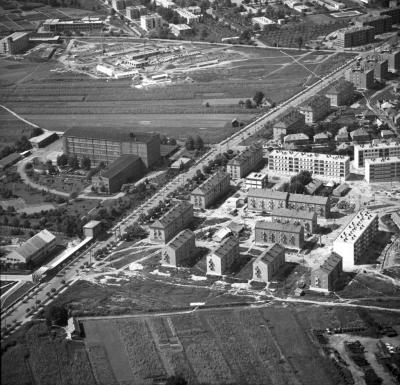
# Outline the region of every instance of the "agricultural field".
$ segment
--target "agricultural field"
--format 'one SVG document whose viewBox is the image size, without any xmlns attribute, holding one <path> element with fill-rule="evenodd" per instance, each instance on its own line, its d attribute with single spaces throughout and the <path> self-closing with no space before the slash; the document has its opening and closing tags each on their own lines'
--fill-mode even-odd
<svg viewBox="0 0 400 385">
<path fill-rule="evenodd" d="M 342 384 L 342 380 L 338 375 L 331 359 L 322 353 L 316 340 L 312 336 L 310 329 L 332 327 L 336 325 L 363 325 L 362 321 L 356 312 L 340 308 L 330 309 L 314 306 L 278 307 L 270 306 L 265 308 L 218 310 L 201 310 L 194 313 L 161 315 L 151 315 L 109 319 L 82 319 L 86 335 L 85 343 L 95 376 L 101 384 L 114 383 L 150 384 L 154 381 L 176 374 L 183 376 L 190 384 L 209 384 L 213 383 L 226 384 Z"/>
</svg>

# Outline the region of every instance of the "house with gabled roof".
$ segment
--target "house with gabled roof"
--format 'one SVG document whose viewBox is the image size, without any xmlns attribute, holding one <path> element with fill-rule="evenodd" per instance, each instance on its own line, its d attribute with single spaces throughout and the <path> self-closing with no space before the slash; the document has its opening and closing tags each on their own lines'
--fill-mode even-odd
<svg viewBox="0 0 400 385">
<path fill-rule="evenodd" d="M 285 263 L 285 251 L 284 247 L 278 244 L 273 244 L 265 250 L 254 260 L 253 265 L 253 275 L 252 279 L 255 281 L 266 282 L 266 283 L 270 282 L 272 278 Z"/>
<path fill-rule="evenodd" d="M 223 275 L 229 272 L 232 266 L 239 256 L 239 244 L 235 237 L 232 236 L 227 238 L 218 246 L 207 256 L 207 275 Z"/>
</svg>

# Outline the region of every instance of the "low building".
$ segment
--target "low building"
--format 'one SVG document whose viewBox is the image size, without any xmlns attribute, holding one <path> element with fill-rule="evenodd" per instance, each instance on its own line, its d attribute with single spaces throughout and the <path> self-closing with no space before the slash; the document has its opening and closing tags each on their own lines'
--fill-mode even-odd
<svg viewBox="0 0 400 385">
<path fill-rule="evenodd" d="M 237 240 L 233 237 L 228 237 L 207 256 L 207 275 L 223 275 L 229 273 L 232 266 L 239 257 L 239 244 Z"/>
<path fill-rule="evenodd" d="M 347 183 L 343 183 L 341 184 L 333 190 L 332 195 L 336 197 L 341 197 L 347 194 L 347 193 L 350 189 L 350 187 Z"/>
<path fill-rule="evenodd" d="M 381 133 L 380 134 L 382 139 L 385 140 L 395 139 L 397 137 L 395 133 L 393 131 L 389 130 L 383 130 L 379 132 Z"/>
<path fill-rule="evenodd" d="M 331 11 L 337 11 L 341 9 L 346 7 L 346 5 L 344 3 L 333 0 L 314 0 L 315 3 Z"/>
<path fill-rule="evenodd" d="M 366 90 L 372 88 L 374 85 L 374 69 L 369 69 L 361 67 L 356 66 L 348 69 L 345 73 L 345 78 L 354 84 L 355 88 L 360 89 Z"/>
<path fill-rule="evenodd" d="M 302 225 L 306 233 L 315 233 L 317 229 L 317 216 L 316 212 L 311 212 L 303 210 L 285 209 L 279 208 L 271 211 L 271 215 L 272 221 L 278 223 L 287 224 Z"/>
<path fill-rule="evenodd" d="M 365 180 L 369 183 L 378 183 L 400 181 L 400 157 L 385 157 L 387 158 L 367 159 L 365 161 Z"/>
<path fill-rule="evenodd" d="M 304 228 L 300 225 L 277 223 L 278 222 L 257 221 L 255 225 L 255 244 L 272 244 L 277 243 L 285 247 L 289 248 L 302 249 L 304 242 Z"/>
<path fill-rule="evenodd" d="M 300 133 L 296 134 L 290 134 L 285 136 L 283 142 L 284 140 L 284 144 L 304 145 L 306 145 L 310 143 L 310 139 L 309 136 L 303 133 Z"/>
<path fill-rule="evenodd" d="M 343 258 L 343 271 L 352 271 L 356 264 L 360 263 L 362 258 L 366 255 L 378 231 L 378 213 L 373 213 L 367 210 L 362 210 L 355 215 L 352 220 L 342 231 L 333 243 L 333 251 Z"/>
<path fill-rule="evenodd" d="M 314 195 L 323 187 L 323 183 L 322 181 L 317 179 L 314 179 L 306 185 L 305 188 L 306 193 L 310 195 Z"/>
<path fill-rule="evenodd" d="M 161 263 L 167 265 L 175 267 L 187 266 L 191 263 L 196 250 L 195 241 L 195 236 L 193 232 L 187 229 L 183 230 L 167 243 L 162 253 L 161 259 Z"/>
<path fill-rule="evenodd" d="M 291 109 L 283 115 L 277 123 L 273 126 L 274 138 L 276 140 L 281 140 L 286 135 L 292 134 L 297 132 L 303 128 L 305 124 L 305 116 L 297 110 Z"/>
<path fill-rule="evenodd" d="M 301 194 L 290 194 L 288 200 L 287 206 L 289 209 L 307 211 L 316 213 L 316 214 L 325 218 L 329 217 L 330 213 L 330 201 L 329 197 L 317 196 L 313 196 Z"/>
<path fill-rule="evenodd" d="M 348 81 L 342 78 L 331 86 L 326 93 L 325 96 L 330 99 L 330 104 L 335 107 L 347 105 L 352 101 L 354 93 L 354 85 L 352 82 Z"/>
<path fill-rule="evenodd" d="M 59 138 L 57 134 L 53 132 L 48 131 L 40 135 L 30 138 L 29 141 L 31 143 L 32 147 L 37 149 L 45 147 Z"/>
<path fill-rule="evenodd" d="M 342 271 L 342 258 L 333 252 L 324 262 L 318 269 L 316 269 L 311 272 L 311 283 L 310 288 L 313 290 L 328 292 L 335 290 L 335 286 L 341 275 Z"/>
<path fill-rule="evenodd" d="M 247 175 L 262 163 L 263 159 L 263 150 L 262 146 L 256 144 L 249 147 L 245 150 L 227 162 L 227 170 L 232 180 L 236 180 L 244 177 Z"/>
<path fill-rule="evenodd" d="M 126 183 L 131 182 L 140 178 L 145 174 L 145 166 L 140 157 L 133 155 L 123 155 L 115 160 L 105 171 L 101 171 L 99 175 L 92 177 L 92 183 L 93 187 L 101 192 L 104 192 L 108 194 L 112 194 L 120 191 L 122 185 Z"/>
<path fill-rule="evenodd" d="M 330 139 L 330 135 L 329 137 L 328 133 L 327 133 L 322 132 L 315 135 L 314 134 L 313 140 L 315 144 L 323 144 L 329 141 Z"/>
<path fill-rule="evenodd" d="M 218 199 L 227 194 L 230 189 L 230 176 L 227 172 L 219 171 L 207 179 L 191 193 L 190 199 L 192 204 L 194 208 L 199 208 L 206 209 Z"/>
<path fill-rule="evenodd" d="M 103 233 L 103 226 L 102 222 L 94 220 L 91 220 L 83 226 L 83 235 L 87 238 L 91 238 L 96 239 L 100 235 Z"/>
<path fill-rule="evenodd" d="M 26 267 L 27 264 L 38 266 L 43 259 L 49 255 L 54 249 L 57 243 L 56 238 L 52 233 L 47 230 L 42 230 L 28 240 L 22 245 L 15 250 L 4 256 L 0 257 L 0 261 L 5 264 L 16 265 L 19 267 Z"/>
<path fill-rule="evenodd" d="M 85 32 L 104 28 L 104 21 L 97 17 L 91 17 L 87 16 L 79 20 L 47 19 L 43 24 L 43 30 L 47 32 L 65 32 L 67 31 L 72 32 L 81 31 Z"/>
<path fill-rule="evenodd" d="M 354 143 L 368 143 L 370 140 L 370 135 L 367 130 L 363 128 L 359 128 L 351 132 L 350 133 L 351 138 Z"/>
<path fill-rule="evenodd" d="M 264 30 L 269 27 L 276 24 L 274 21 L 263 16 L 259 17 L 253 17 L 251 20 L 253 26 L 258 25 L 260 28 L 260 30 Z"/>
<path fill-rule="evenodd" d="M 15 153 L 17 152 L 7 155 L 7 156 L 0 159 L 0 170 L 3 170 L 13 165 L 23 158 L 22 157 L 20 153 Z"/>
<path fill-rule="evenodd" d="M 186 201 L 179 201 L 175 202 L 173 207 L 157 220 L 153 223 L 149 225 L 150 234 L 150 238 L 152 241 L 166 243 L 170 241 L 175 235 L 188 226 L 193 219 L 193 205 Z"/>
<path fill-rule="evenodd" d="M 289 194 L 286 192 L 276 191 L 268 189 L 250 189 L 247 194 L 248 204 L 248 209 L 252 211 L 271 211 L 277 208 L 286 208 Z"/>
<path fill-rule="evenodd" d="M 315 95 L 302 104 L 299 109 L 300 112 L 305 115 L 305 123 L 309 124 L 314 123 L 320 120 L 330 113 L 330 99 L 325 96 L 321 95 Z"/>
<path fill-rule="evenodd" d="M 192 32 L 192 28 L 186 24 L 172 24 L 168 25 L 170 26 L 171 33 L 175 35 L 177 37 L 184 37 L 191 33 Z"/>
<path fill-rule="evenodd" d="M 363 27 L 370 26 L 375 28 L 375 34 L 377 35 L 385 33 L 390 32 L 392 28 L 392 17 L 388 15 L 373 15 L 369 14 L 358 18 L 355 23 L 355 25 L 359 27 Z"/>
<path fill-rule="evenodd" d="M 161 27 L 162 25 L 162 17 L 157 14 L 153 13 L 154 14 L 142 15 L 140 17 L 140 24 L 141 28 L 148 32 Z"/>
<path fill-rule="evenodd" d="M 6 54 L 13 55 L 21 53 L 27 50 L 29 44 L 29 40 L 30 32 L 15 32 L 10 35 L 0 40 L 0 54 Z"/>
<path fill-rule="evenodd" d="M 340 30 L 337 33 L 337 44 L 339 48 L 349 48 L 357 46 L 369 44 L 373 42 L 375 35 L 375 28 L 371 26 L 366 26 L 364 27 L 352 27 Z"/>
<path fill-rule="evenodd" d="M 254 260 L 253 265 L 253 273 L 252 280 L 267 283 L 271 281 L 273 276 L 284 266 L 285 262 L 285 248 L 278 244 L 274 244 L 269 247 L 265 250 Z"/>
<path fill-rule="evenodd" d="M 268 179 L 268 175 L 263 173 L 256 172 L 252 172 L 246 177 L 245 182 L 245 188 L 248 189 L 263 189 L 267 187 Z"/>
</svg>

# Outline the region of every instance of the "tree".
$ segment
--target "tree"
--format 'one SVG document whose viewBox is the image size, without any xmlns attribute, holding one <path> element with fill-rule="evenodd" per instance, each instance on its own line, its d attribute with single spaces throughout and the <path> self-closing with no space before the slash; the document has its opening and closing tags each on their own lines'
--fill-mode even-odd
<svg viewBox="0 0 400 385">
<path fill-rule="evenodd" d="M 64 306 L 52 305 L 45 310 L 45 312 L 44 316 L 48 325 L 51 325 L 66 326 L 68 321 L 68 312 L 66 308 Z"/>
<path fill-rule="evenodd" d="M 70 155 L 72 156 L 68 157 L 68 165 L 74 170 L 79 168 L 79 161 L 76 155 Z"/>
<path fill-rule="evenodd" d="M 178 375 L 177 376 L 173 375 L 173 376 L 168 377 L 166 382 L 165 385 L 187 385 L 187 382 L 182 376 Z"/>
<path fill-rule="evenodd" d="M 185 146 L 187 150 L 192 151 L 194 148 L 194 140 L 192 136 L 189 136 L 186 141 Z"/>
<path fill-rule="evenodd" d="M 68 163 L 68 156 L 65 154 L 61 154 L 61 155 L 57 157 L 57 165 L 61 167 L 65 167 Z"/>
<path fill-rule="evenodd" d="M 302 44 L 303 46 L 303 38 L 301 35 L 296 38 L 296 42 L 299 48 L 300 51 L 301 49 Z"/>
<path fill-rule="evenodd" d="M 81 168 L 85 170 L 89 171 L 91 167 L 91 160 L 87 157 L 83 157 L 81 161 Z"/>
<path fill-rule="evenodd" d="M 72 200 L 76 199 L 78 196 L 79 195 L 77 191 L 72 191 L 69 195 L 69 199 Z"/>
<path fill-rule="evenodd" d="M 243 100 L 240 100 L 238 103 L 241 108 L 243 108 L 243 107 L 245 103 Z"/>
<path fill-rule="evenodd" d="M 202 139 L 199 135 L 195 135 L 197 136 L 194 139 L 194 149 L 198 150 L 202 150 L 204 147 L 204 143 Z"/>
<path fill-rule="evenodd" d="M 261 29 L 259 24 L 257 23 L 255 23 L 253 27 L 253 30 L 256 32 L 260 31 Z"/>
<path fill-rule="evenodd" d="M 247 109 L 251 109 L 253 106 L 253 104 L 251 100 L 249 99 L 248 98 L 245 102 L 245 108 Z"/>
<path fill-rule="evenodd" d="M 167 137 L 164 135 L 160 135 L 160 144 L 166 145 L 168 141 Z"/>
<path fill-rule="evenodd" d="M 35 127 L 32 132 L 31 138 L 32 137 L 38 136 L 42 134 L 43 134 L 43 129 L 42 129 L 39 127 Z"/>
<path fill-rule="evenodd" d="M 258 107 L 262 102 L 265 96 L 263 92 L 259 91 L 257 91 L 254 96 L 253 99 L 253 100 Z"/>
<path fill-rule="evenodd" d="M 172 138 L 168 138 L 168 140 L 167 144 L 170 145 L 176 145 L 177 143 L 176 139 Z"/>
</svg>

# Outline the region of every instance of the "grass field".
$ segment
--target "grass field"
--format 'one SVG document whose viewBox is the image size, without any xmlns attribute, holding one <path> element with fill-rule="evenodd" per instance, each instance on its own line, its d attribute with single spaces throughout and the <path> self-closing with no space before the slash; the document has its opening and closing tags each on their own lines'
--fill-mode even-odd
<svg viewBox="0 0 400 385">
<path fill-rule="evenodd" d="M 85 342 L 96 378 L 124 380 L 130 383 L 151 384 L 154 379 L 165 377 L 172 374 L 180 374 L 191 384 L 297 384 L 341 384 L 341 378 L 337 377 L 335 369 L 330 359 L 321 354 L 319 347 L 311 335 L 311 328 L 316 326 L 331 327 L 337 319 L 343 318 L 356 322 L 360 321 L 357 313 L 343 309 L 328 310 L 315 307 L 299 306 L 295 308 L 272 307 L 256 309 L 206 310 L 190 314 L 177 314 L 166 316 L 147 316 L 131 318 L 84 320 L 86 336 Z"/>
</svg>

